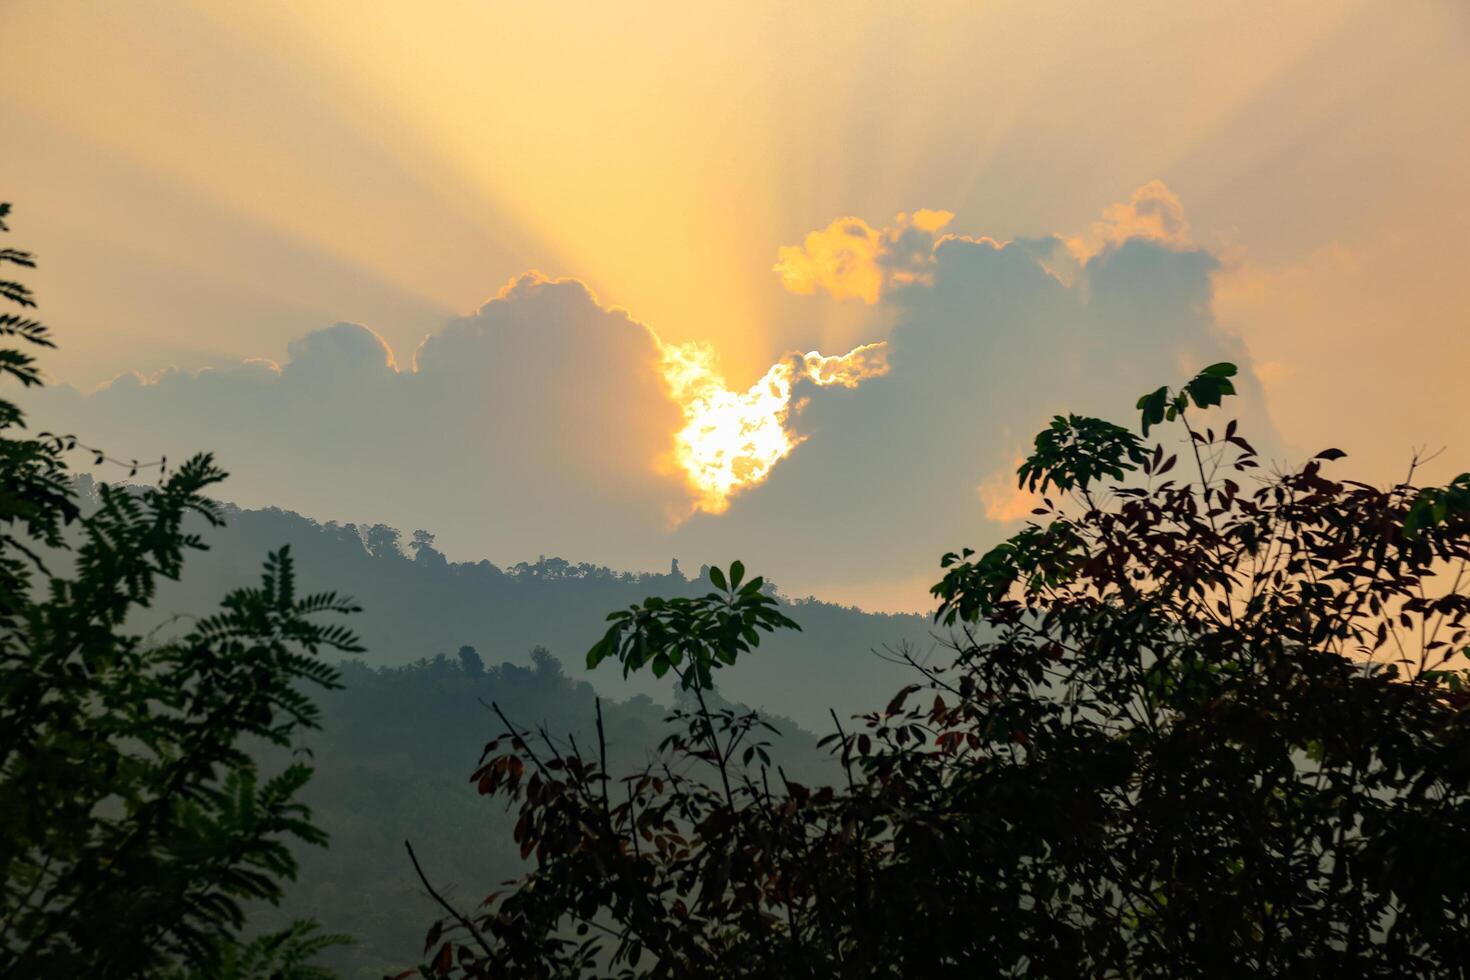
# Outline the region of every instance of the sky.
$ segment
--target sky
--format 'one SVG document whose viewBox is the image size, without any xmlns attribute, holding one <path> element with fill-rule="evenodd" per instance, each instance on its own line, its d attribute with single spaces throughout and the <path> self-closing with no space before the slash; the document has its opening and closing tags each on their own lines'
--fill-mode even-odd
<svg viewBox="0 0 1470 980">
<path fill-rule="evenodd" d="M 1462 397 L 1470 340 L 1470 16 L 1459 2 L 1369 3 L 674 3 L 318 2 L 66 4 L 10 0 L 1 9 L 0 198 L 15 203 L 8 243 L 40 254 L 32 283 L 62 347 L 44 361 L 52 386 L 27 402 L 37 426 L 71 431 L 124 457 L 214 449 L 233 475 L 223 492 L 242 504 L 432 530 L 449 557 L 510 563 L 548 553 L 635 569 L 742 559 L 789 592 L 884 609 L 922 609 L 941 552 L 998 541 L 1026 514 L 1009 474 L 1051 413 L 1081 410 L 1128 422 L 1136 395 L 1222 358 L 1242 365 L 1241 419 L 1285 462 L 1337 445 L 1357 478 L 1397 480 L 1415 449 L 1446 450 L 1424 473 L 1440 479 L 1470 468 L 1470 418 Z"/>
</svg>

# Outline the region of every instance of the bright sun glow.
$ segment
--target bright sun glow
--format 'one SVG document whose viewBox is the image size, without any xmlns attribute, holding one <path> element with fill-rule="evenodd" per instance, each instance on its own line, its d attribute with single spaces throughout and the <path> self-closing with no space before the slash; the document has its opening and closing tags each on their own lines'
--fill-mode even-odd
<svg viewBox="0 0 1470 980">
<path fill-rule="evenodd" d="M 772 468 L 802 440 L 788 428 L 794 384 L 804 378 L 820 386 L 837 385 L 852 388 L 865 379 L 888 371 L 886 343 L 859 346 L 842 356 L 824 356 L 814 350 L 805 354 L 791 353 L 772 365 L 762 378 L 744 392 L 732 391 L 714 365 L 714 352 L 709 346 L 696 343 L 677 345 L 661 343 L 664 374 L 675 400 L 682 406 L 686 424 L 675 436 L 674 456 L 695 492 L 697 509 L 719 514 L 728 508 L 730 495 L 764 480 Z"/>
</svg>

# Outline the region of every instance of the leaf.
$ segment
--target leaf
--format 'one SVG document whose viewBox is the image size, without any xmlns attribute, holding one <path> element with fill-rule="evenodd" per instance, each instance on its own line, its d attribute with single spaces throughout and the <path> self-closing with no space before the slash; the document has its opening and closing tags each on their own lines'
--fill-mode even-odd
<svg viewBox="0 0 1470 980">
<path fill-rule="evenodd" d="M 1164 420 L 1168 391 L 1167 385 L 1139 398 L 1136 406 L 1141 412 L 1141 431 L 1143 436 L 1147 436 L 1151 427 L 1160 423 Z"/>
<path fill-rule="evenodd" d="M 718 566 L 712 565 L 709 570 L 709 577 L 712 583 L 719 589 L 723 591 L 728 591 L 729 587 L 724 573 Z"/>
<path fill-rule="evenodd" d="M 742 561 L 736 560 L 730 565 L 729 588 L 732 590 L 738 589 L 744 576 L 745 570 Z"/>
<path fill-rule="evenodd" d="M 902 689 L 891 699 L 886 708 L 885 713 L 889 715 L 897 714 L 902 708 L 904 701 L 912 694 L 921 689 L 921 685 L 915 684 L 910 684 Z"/>
<path fill-rule="evenodd" d="M 432 969 L 441 974 L 447 974 L 453 967 L 453 949 L 451 941 L 446 941 L 441 947 L 432 964 Z"/>
<path fill-rule="evenodd" d="M 1183 395 L 1187 394 L 1198 408 L 1204 409 L 1222 404 L 1223 396 L 1236 394 L 1233 383 L 1228 380 L 1228 375 L 1217 373 L 1208 373 L 1213 369 L 1206 369 L 1185 385 L 1185 389 L 1180 398 L 1181 404 L 1177 406 L 1182 411 L 1186 407 L 1183 403 Z M 1225 365 L 1231 368 L 1230 373 L 1234 373 L 1233 365 Z M 1213 368 L 1220 368 L 1222 365 L 1214 365 Z"/>
<path fill-rule="evenodd" d="M 1347 453 L 1337 448 L 1330 448 L 1322 451 L 1315 455 L 1313 459 L 1333 461 L 1347 457 Z"/>
<path fill-rule="evenodd" d="M 587 669 L 592 669 L 614 652 L 616 645 L 617 627 L 613 627 L 605 634 L 603 638 L 588 651 L 586 658 Z"/>
<path fill-rule="evenodd" d="M 1218 362 L 1203 369 L 1200 373 L 1201 375 L 1220 378 L 1226 378 L 1235 376 L 1238 372 L 1237 366 L 1230 362 Z"/>
</svg>

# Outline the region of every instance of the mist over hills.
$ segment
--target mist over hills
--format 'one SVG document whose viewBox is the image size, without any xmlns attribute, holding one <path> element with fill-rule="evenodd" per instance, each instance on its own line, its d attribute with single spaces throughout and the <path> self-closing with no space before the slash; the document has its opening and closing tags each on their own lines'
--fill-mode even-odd
<svg viewBox="0 0 1470 980">
<path fill-rule="evenodd" d="M 189 554 L 182 581 L 165 583 L 137 627 L 169 629 L 171 619 L 208 614 L 229 589 L 254 582 L 267 552 L 289 544 L 304 592 L 330 589 L 352 596 L 363 609 L 350 622 L 368 647 L 362 660 L 372 666 L 402 665 L 471 645 L 488 662 L 526 662 L 530 649 L 545 647 L 573 678 L 587 680 L 602 695 L 623 698 L 642 693 L 667 703 L 671 684 L 644 675 L 625 679 L 614 669 L 585 670 L 585 651 L 603 634 L 607 613 L 649 596 L 696 595 L 709 589 L 701 569 L 681 570 L 675 562 L 667 573 L 623 572 L 549 556 L 503 568 L 489 561 L 451 562 L 435 547 L 433 535 L 421 530 L 405 534 L 387 525 L 320 523 L 287 510 L 226 507 L 224 527 L 197 527 L 209 549 Z M 723 696 L 824 731 L 829 707 L 844 715 L 873 709 L 911 678 L 909 670 L 878 655 L 907 642 L 922 654 L 934 646 L 926 616 L 872 613 L 809 598 L 786 601 L 787 611 L 803 629 L 766 637 L 756 655 L 715 676 Z M 741 555 L 710 556 L 723 564 Z"/>
<path fill-rule="evenodd" d="M 322 728 L 309 734 L 300 748 L 309 750 L 316 774 L 300 796 L 330 839 L 329 848 L 295 847 L 300 873 L 281 905 L 253 908 L 251 923 L 266 933 L 307 916 L 354 938 L 354 944 L 329 951 L 323 960 L 345 977 L 380 978 L 414 965 L 425 927 L 439 911 L 416 878 L 402 844 L 409 839 L 439 888 L 469 907 L 479 902 L 487 885 L 519 876 L 528 869 L 512 837 L 516 816 L 499 801 L 480 797 L 469 777 L 484 743 L 504 730 L 487 705 L 497 703 L 517 726 L 548 731 L 562 744 L 596 745 L 594 690 L 570 664 L 566 669 L 542 649 L 517 656 L 531 664 L 486 663 L 476 656 L 439 655 L 402 666 L 373 668 L 355 660 L 342 664 L 342 688 L 320 695 Z M 640 770 L 663 738 L 679 729 L 667 721 L 667 709 L 637 695 L 602 702 L 610 770 L 619 777 Z M 834 759 L 815 744 L 817 737 L 785 718 L 767 716 L 781 734 L 770 737 L 770 755 L 792 778 L 819 786 L 838 777 Z M 286 752 L 269 748 L 255 753 L 267 770 L 284 766 Z"/>
<path fill-rule="evenodd" d="M 602 633 L 607 612 L 647 597 L 702 594 L 710 587 L 703 574 L 687 575 L 675 563 L 664 573 L 621 572 L 551 557 L 502 568 L 488 561 L 450 563 L 423 530 L 406 535 L 387 525 L 320 523 L 290 511 L 224 506 L 224 526 L 195 525 L 208 550 L 188 552 L 181 580 L 166 582 L 132 627 L 166 634 L 214 611 L 228 590 L 257 581 L 266 552 L 289 546 L 296 563 L 298 595 L 328 589 L 353 596 L 363 609 L 349 620 L 368 648 L 360 658 L 340 663 L 342 689 L 320 693 L 321 725 L 290 750 L 256 745 L 251 752 L 268 771 L 281 768 L 297 753 L 307 752 L 317 775 L 300 795 L 331 842 L 327 849 L 293 845 L 300 873 L 281 905 L 252 907 L 251 922 L 265 933 L 307 917 L 355 938 L 353 944 L 328 951 L 322 961 L 349 977 L 379 977 L 411 966 L 426 923 L 437 910 L 417 881 L 402 844 L 409 839 L 445 892 L 474 904 L 473 888 L 519 875 L 526 869 L 511 835 L 515 814 L 480 796 L 468 778 L 484 743 L 504 729 L 488 706 L 497 703 L 518 726 L 595 745 L 596 697 L 601 696 L 611 770 L 620 774 L 637 770 L 675 726 L 668 723 L 669 708 L 682 702 L 672 678 L 622 677 L 615 669 L 586 670 L 585 651 Z M 912 672 L 872 653 L 875 646 L 931 642 L 923 616 L 877 614 L 805 598 L 784 604 L 804 630 L 767 636 L 754 656 L 717 675 L 715 703 L 758 708 L 780 733 L 769 742 L 772 758 L 797 780 L 821 783 L 836 777 L 830 754 L 816 747 L 817 734 L 831 731 L 830 707 L 841 716 L 876 709 Z M 97 500 L 90 476 L 76 479 L 83 504 Z"/>
</svg>

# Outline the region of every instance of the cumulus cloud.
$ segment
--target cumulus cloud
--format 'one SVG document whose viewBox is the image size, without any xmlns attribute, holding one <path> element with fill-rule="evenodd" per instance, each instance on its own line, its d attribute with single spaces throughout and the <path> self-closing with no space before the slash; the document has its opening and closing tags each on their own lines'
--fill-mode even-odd
<svg viewBox="0 0 1470 980">
<path fill-rule="evenodd" d="M 872 594 L 872 581 L 919 582 L 943 552 L 992 542 L 1029 507 L 1015 488 L 1015 455 L 1054 414 L 1071 411 L 1132 423 L 1138 394 L 1162 384 L 1177 384 L 1191 367 L 1228 359 L 1243 365 L 1243 397 L 1228 405 L 1266 449 L 1273 444 L 1244 347 L 1218 327 L 1210 307 L 1217 259 L 1205 249 L 1183 243 L 1172 220 L 1105 243 L 1064 278 L 1050 269 L 1048 242 L 1065 241 L 1067 234 L 1008 243 L 950 235 L 936 239 L 923 281 L 889 285 L 882 297 L 894 316 L 887 374 L 811 405 L 797 425 L 807 440 L 760 487 L 718 520 L 694 520 L 678 533 L 703 554 L 780 554 L 782 575 L 807 584 L 819 595 Z M 1122 212 L 1113 208 L 1109 227 L 1123 228 Z M 1133 202 L 1161 199 L 1149 190 Z M 1166 239 L 1154 233 L 1166 226 L 1175 229 Z M 908 600 L 917 606 L 924 597 L 915 591 Z"/>
<path fill-rule="evenodd" d="M 1127 202 L 1115 203 L 1106 208 L 1100 221 L 1096 222 L 1085 232 L 1065 238 L 1067 249 L 1079 260 L 1084 262 L 1107 248 L 1120 245 L 1130 240 L 1141 240 L 1179 248 L 1191 248 L 1190 230 L 1181 201 L 1162 180 L 1155 179 L 1139 187 Z"/>
<path fill-rule="evenodd" d="M 980 243 L 1000 244 L 991 239 L 971 237 L 945 232 L 956 215 L 949 211 L 923 209 L 897 214 L 892 225 L 876 228 L 858 217 L 845 217 L 806 235 L 801 245 L 780 246 L 773 270 L 786 290 L 806 296 L 821 291 L 838 300 L 857 298 L 872 306 L 900 287 L 933 286 L 937 247 L 950 239 Z M 1182 203 L 1163 181 L 1154 179 L 1135 190 L 1128 201 L 1107 205 L 1100 219 L 1081 232 L 1021 238 L 1013 242 L 1049 272 L 1071 283 L 1081 266 L 1104 251 L 1138 239 L 1181 250 L 1194 249 Z"/>
<path fill-rule="evenodd" d="M 396 357 L 386 342 L 371 329 L 358 324 L 341 322 L 288 342 L 288 365 L 293 372 L 358 374 L 386 376 L 397 373 Z"/>
<path fill-rule="evenodd" d="M 37 423 L 86 434 L 89 441 L 130 457 L 213 449 L 232 473 L 224 493 L 246 504 L 278 504 L 328 518 L 377 520 L 436 530 L 453 551 L 518 559 L 556 552 L 626 562 L 667 562 L 667 511 L 688 498 L 682 484 L 650 466 L 682 419 L 659 370 L 660 349 L 650 330 L 621 311 L 605 309 L 581 283 L 530 273 L 513 281 L 482 307 L 423 341 L 407 370 L 369 327 L 341 322 L 291 342 L 283 365 L 257 360 L 215 371 L 167 371 L 146 381 L 130 373 L 88 396 L 66 388 L 43 390 L 33 403 Z"/>
<path fill-rule="evenodd" d="M 664 567 L 672 554 L 696 562 L 741 558 L 801 594 L 873 598 L 885 583 L 920 583 L 943 551 L 992 541 L 1031 503 L 1014 489 L 1015 456 L 1052 414 L 1070 410 L 1130 422 L 1138 394 L 1215 360 L 1241 362 L 1246 396 L 1231 410 L 1259 407 L 1247 354 L 1214 320 L 1212 301 L 1216 257 L 1188 240 L 1188 225 L 1167 187 L 1148 184 L 1127 203 L 1109 209 L 1081 259 L 1066 244 L 1085 236 L 1053 235 L 1009 243 L 946 234 L 947 212 L 916 212 L 881 230 L 845 218 L 784 253 L 779 271 L 787 288 L 877 302 L 893 327 L 884 344 L 858 348 L 842 357 L 792 354 L 781 360 L 779 406 L 792 437 L 758 485 L 691 515 L 691 486 L 668 462 L 678 434 L 692 426 L 665 374 L 672 349 L 626 312 L 603 307 L 581 283 L 527 273 L 483 306 L 424 340 L 406 367 L 371 329 L 337 323 L 293 342 L 282 365 L 256 360 L 220 370 L 121 378 L 94 394 L 45 389 L 31 405 L 39 426 L 77 432 L 118 454 L 140 457 L 210 447 L 235 474 L 224 492 L 246 505 L 277 504 L 325 518 L 380 521 L 433 530 L 451 555 L 513 561 L 546 553 L 626 567 Z M 760 382 L 742 395 L 705 371 L 700 384 L 719 405 L 764 394 Z M 1058 251 L 1072 257 L 1070 275 L 1055 274 Z M 921 605 L 921 589 L 892 600 Z M 1264 428 L 1258 415 L 1247 426 L 1258 437 Z"/>
<path fill-rule="evenodd" d="M 934 247 L 942 230 L 954 217 L 952 212 L 924 209 L 896 215 L 894 225 L 876 230 L 860 218 L 848 217 L 832 222 L 827 228 L 807 234 L 802 244 L 780 247 L 774 270 L 785 288 L 797 294 L 812 294 L 821 289 L 837 300 L 857 298 L 868 304 L 875 304 L 889 288 L 931 280 Z"/>
</svg>

